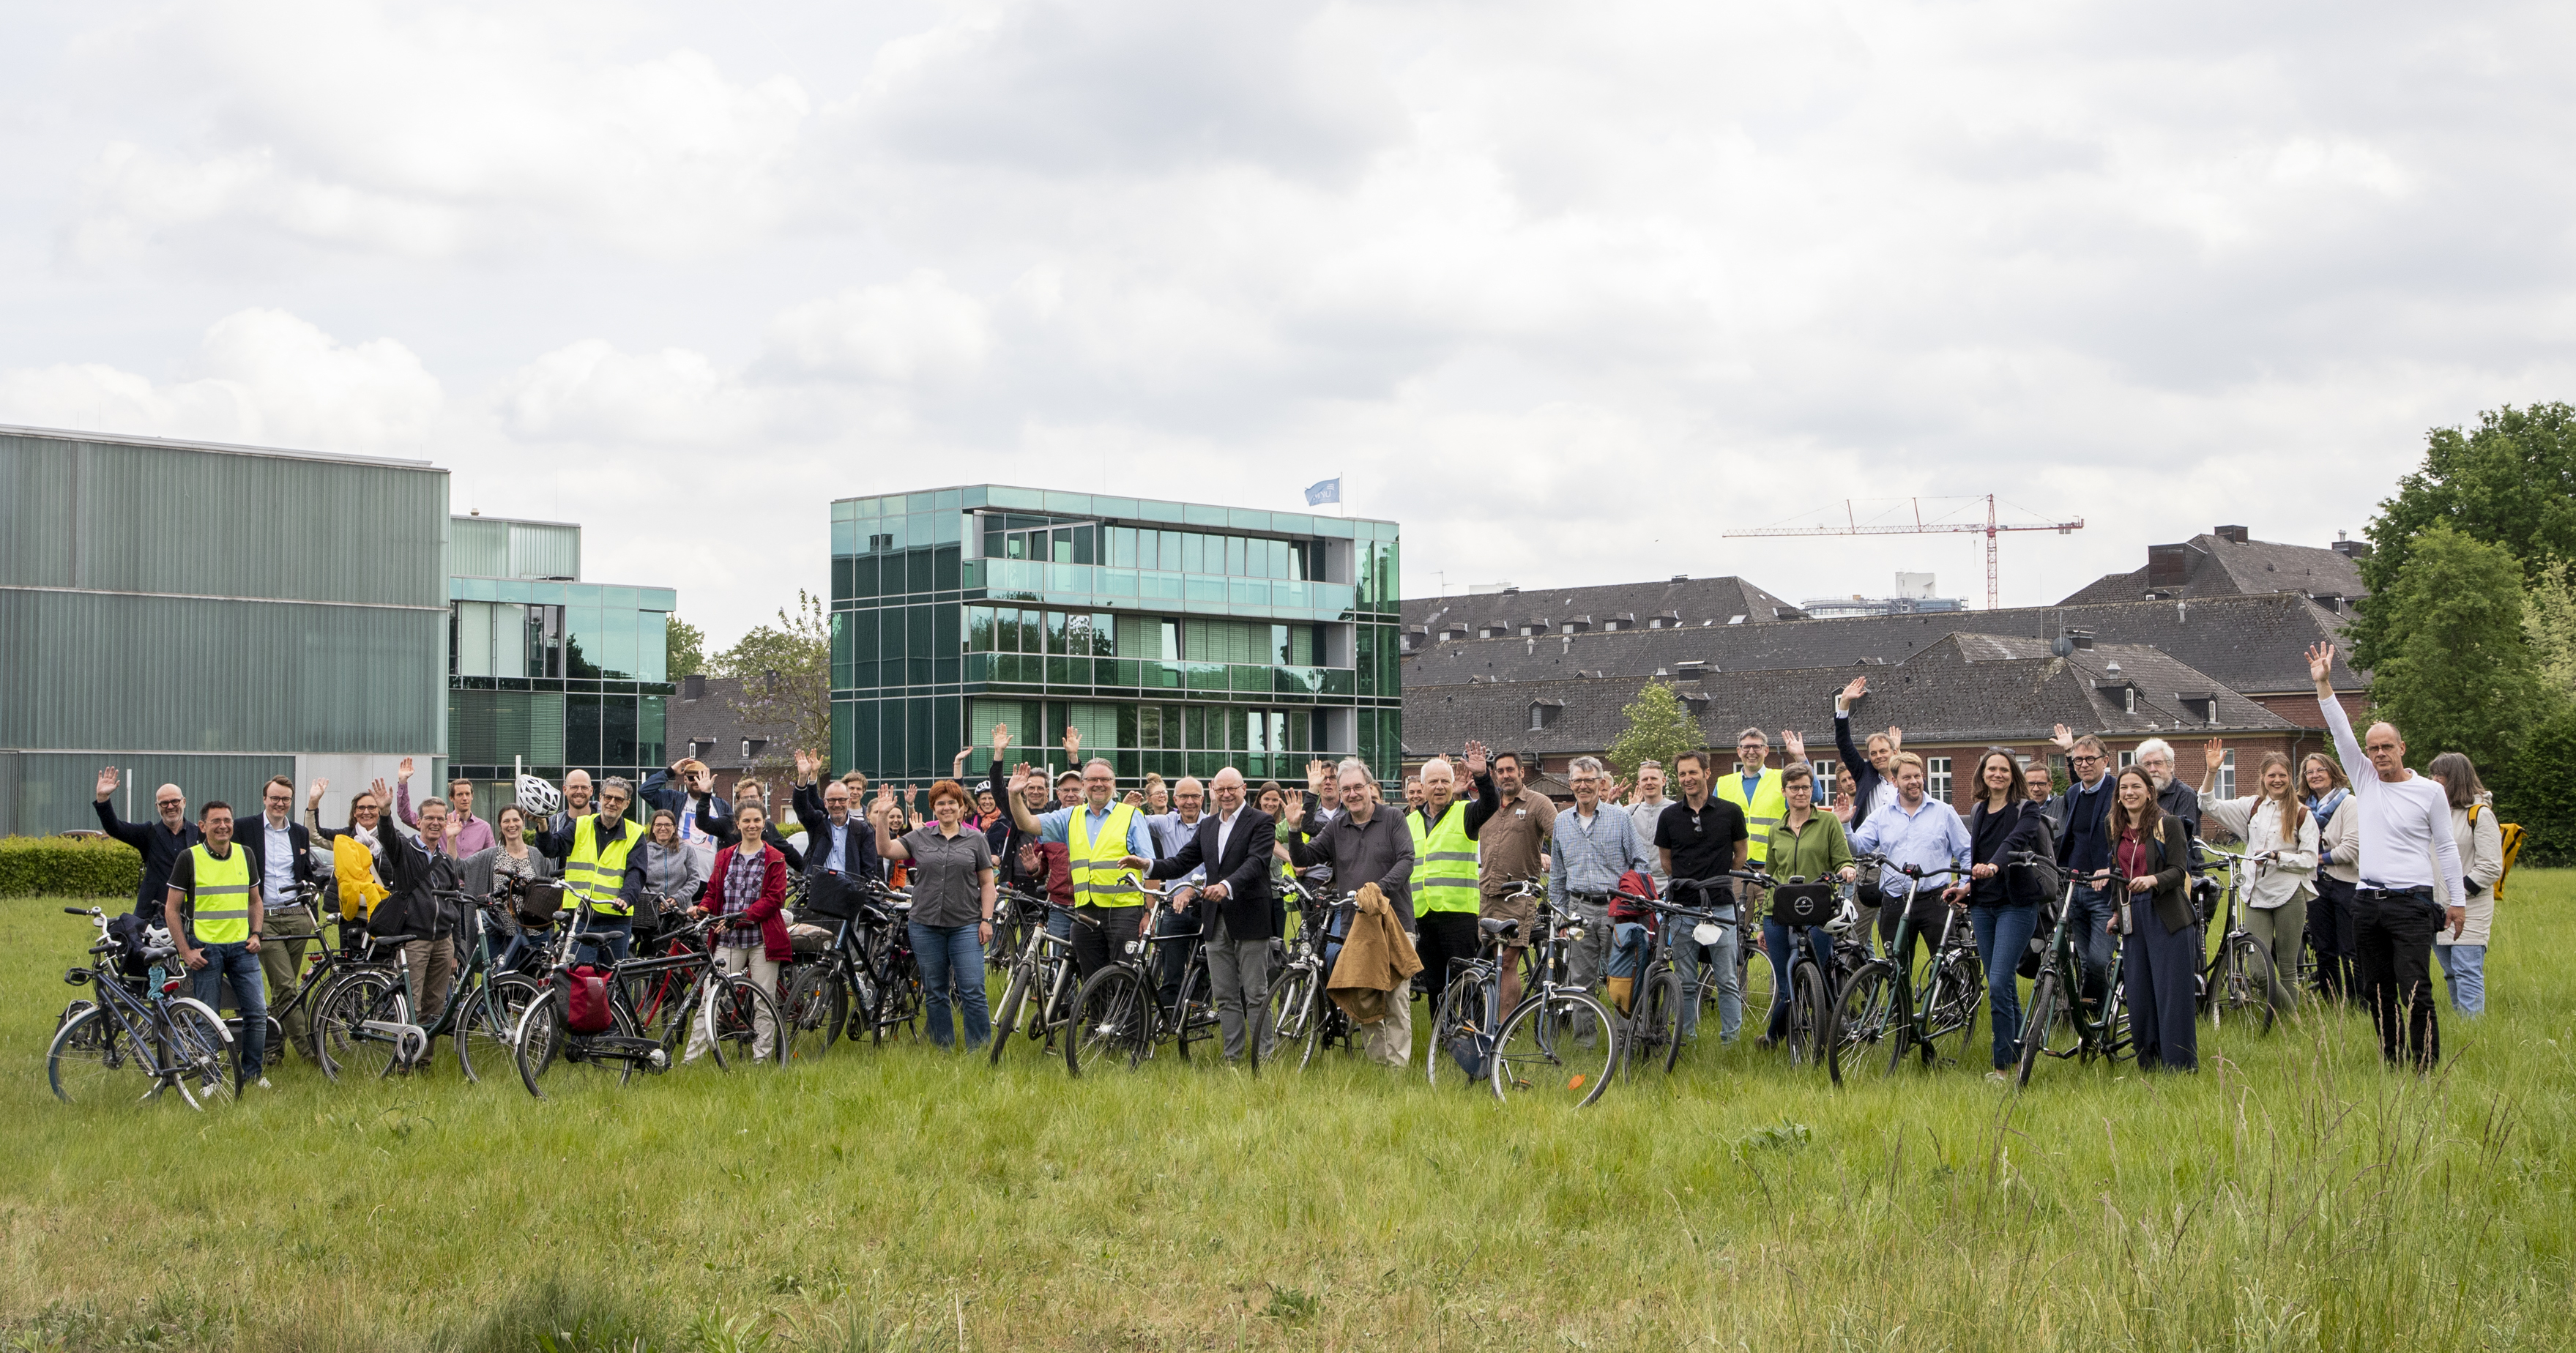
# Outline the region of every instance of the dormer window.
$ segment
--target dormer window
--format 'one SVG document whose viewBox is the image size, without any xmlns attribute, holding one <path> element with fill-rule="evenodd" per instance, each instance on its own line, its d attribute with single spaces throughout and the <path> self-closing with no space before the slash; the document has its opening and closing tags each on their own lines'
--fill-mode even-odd
<svg viewBox="0 0 2576 1353">
<path fill-rule="evenodd" d="M 1529 707 L 1528 731 L 1542 731 L 1554 728 L 1561 718 L 1563 707 L 1561 702 L 1547 701 L 1535 701 Z"/>
<path fill-rule="evenodd" d="M 1482 639 L 1490 639 L 1507 636 L 1508 631 L 1506 627 L 1488 625 L 1480 628 L 1478 637 Z"/>
</svg>

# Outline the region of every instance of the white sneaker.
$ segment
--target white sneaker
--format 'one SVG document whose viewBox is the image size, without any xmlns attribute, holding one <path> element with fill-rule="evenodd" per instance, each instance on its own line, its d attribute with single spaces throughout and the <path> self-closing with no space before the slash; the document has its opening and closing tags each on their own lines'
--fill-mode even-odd
<svg viewBox="0 0 2576 1353">
<path fill-rule="evenodd" d="M 1991 1070 L 1986 1075 L 1986 1079 L 1993 1082 L 2009 1084 L 2014 1080 L 2014 1076 L 2010 1073 L 2000 1070 Z"/>
<path fill-rule="evenodd" d="M 269 1079 L 263 1076 L 256 1082 L 257 1088 L 265 1090 L 273 1090 L 274 1086 Z"/>
</svg>

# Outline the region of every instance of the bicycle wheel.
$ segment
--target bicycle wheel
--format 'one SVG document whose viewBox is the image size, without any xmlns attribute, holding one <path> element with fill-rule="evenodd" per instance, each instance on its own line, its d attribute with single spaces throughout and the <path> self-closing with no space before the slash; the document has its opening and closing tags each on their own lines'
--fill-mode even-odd
<svg viewBox="0 0 2576 1353">
<path fill-rule="evenodd" d="M 384 1064 L 375 1060 L 380 1057 L 390 1061 L 395 1053 L 389 1038 L 363 1029 L 363 1023 L 393 1008 L 395 987 L 391 977 L 379 971 L 366 970 L 349 972 L 327 988 L 317 1002 L 312 1022 L 317 1059 L 326 1076 L 337 1081 L 343 1072 L 367 1063 L 382 1071 Z"/>
<path fill-rule="evenodd" d="M 2213 1029 L 2230 1020 L 2250 1020 L 2256 1033 L 2268 1033 L 2272 1027 L 2275 1013 L 2269 995 L 2276 971 L 2272 957 L 2262 944 L 2250 934 L 2238 933 L 2225 942 L 2223 964 L 2210 1013 Z"/>
<path fill-rule="evenodd" d="M 1064 1044 L 1069 1073 L 1075 1076 L 1125 1060 L 1130 1067 L 1140 1065 L 1150 1051 L 1154 1024 L 1151 992 L 1139 973 L 1120 964 L 1099 969 L 1083 985 L 1074 1001 L 1075 1018 Z"/>
<path fill-rule="evenodd" d="M 1219 1018 L 1214 1006 L 1210 974 L 1203 965 L 1194 965 L 1185 977 L 1181 1003 L 1177 1013 L 1178 1027 L 1173 1033 L 1183 1061 L 1191 1059 L 1193 1044 L 1201 1044 L 1218 1037 L 1220 1031 Z"/>
<path fill-rule="evenodd" d="M 784 1048 L 776 1002 L 748 976 L 738 974 L 724 977 L 713 987 L 713 1000 L 702 1003 L 703 1017 L 710 1022 L 710 1051 L 720 1069 L 785 1066 Z M 769 1046 L 764 1053 L 761 1046 L 765 1030 Z"/>
<path fill-rule="evenodd" d="M 1575 1108 L 1593 1103 L 1604 1092 L 1620 1054 L 1619 1039 L 1609 1010 L 1588 994 L 1575 989 L 1529 997 L 1503 1022 L 1496 1041 L 1490 1082 L 1496 1096 L 1505 1102 L 1556 1101 Z M 1586 1049 L 1574 1034 L 1586 1018 L 1612 1033 Z"/>
<path fill-rule="evenodd" d="M 987 1063 L 998 1067 L 1016 1029 L 1035 975 L 1025 963 L 1013 964 L 1001 1001 L 995 1008 Z"/>
<path fill-rule="evenodd" d="M 1676 1066 L 1680 1049 L 1679 1023 L 1684 1001 L 1683 986 L 1678 972 L 1668 966 L 1660 969 L 1634 993 L 1635 1008 L 1625 1039 L 1627 1046 L 1623 1051 L 1626 1067 L 1632 1071 L 1642 1062 L 1649 1069 L 1669 1073 Z"/>
<path fill-rule="evenodd" d="M 162 1087 L 147 1076 L 153 1061 L 146 1049 L 137 1046 L 114 1015 L 98 1006 L 85 1006 L 60 1025 L 47 1051 L 47 1078 L 54 1095 L 67 1104 L 101 1103 L 120 1098 L 150 1098 Z"/>
<path fill-rule="evenodd" d="M 1983 970 L 1973 951 L 1955 949 L 1944 955 L 1930 979 L 1933 994 L 1919 1047 L 1926 1068 L 1945 1060 L 1964 1061 L 1986 993 Z"/>
<path fill-rule="evenodd" d="M 1792 1065 L 1811 1065 L 1833 1061 L 1827 1048 L 1826 1027 L 1830 1020 L 1831 1006 L 1821 971 L 1811 962 L 1801 962 L 1792 966 L 1786 1042 L 1786 1052 Z"/>
<path fill-rule="evenodd" d="M 568 1013 L 566 992 L 556 986 L 526 1007 L 514 1036 L 514 1056 L 522 1081 L 533 1098 L 547 1098 L 543 1084 L 551 1084 L 560 1093 L 620 1083 L 628 1063 L 623 1059 L 594 1058 L 584 1054 L 581 1036 L 571 1034 L 565 1025 Z M 609 1034 L 636 1037 L 631 1018 L 621 1004 L 612 1007 Z"/>
<path fill-rule="evenodd" d="M 905 950 L 889 956 L 886 969 L 878 979 L 878 1003 L 873 1032 L 874 1040 L 882 1045 L 889 1030 L 897 1026 L 917 1026 L 922 1006 L 922 994 L 917 964 L 909 951 Z"/>
<path fill-rule="evenodd" d="M 1747 947 L 1741 951 L 1742 956 L 1737 973 L 1742 1012 L 1747 1020 L 1767 1021 L 1777 991 L 1783 982 L 1770 954 Z M 1710 990 L 1714 994 L 1716 984 L 1710 983 Z"/>
<path fill-rule="evenodd" d="M 1283 972 L 1270 992 L 1272 1054 L 1275 1059 L 1277 1046 L 1304 1042 L 1312 1015 L 1309 999 L 1318 982 L 1318 975 L 1312 968 L 1293 966 Z"/>
<path fill-rule="evenodd" d="M 830 988 L 839 985 L 828 981 L 820 963 L 791 964 L 781 974 L 779 991 L 775 999 L 778 1021 L 778 1060 L 785 1065 L 816 1058 L 831 1046 L 826 1029 L 829 1022 Z"/>
<path fill-rule="evenodd" d="M 480 1071 L 506 1068 L 510 1063 L 511 1039 L 527 1006 L 541 996 L 543 988 L 532 979 L 516 974 L 503 974 L 490 978 L 476 990 L 450 998 L 464 1002 L 454 1040 L 459 1067 L 467 1082 L 479 1082 Z"/>
<path fill-rule="evenodd" d="M 1428 1081 L 1435 1089 L 1443 1083 L 1445 1068 L 1465 1088 L 1488 1078 L 1492 1031 L 1482 1027 L 1481 1013 L 1487 1008 L 1491 978 L 1461 973 L 1450 980 L 1433 1015 L 1424 1061 Z"/>
<path fill-rule="evenodd" d="M 2015 1089 L 2026 1087 L 2035 1068 L 2046 1050 L 2047 1038 L 2058 1017 L 2060 977 L 2052 966 L 2043 970 L 2035 986 L 2027 1011 L 2015 1073 Z"/>
<path fill-rule="evenodd" d="M 185 1101 L 199 1110 L 234 1103 L 242 1083 L 242 1073 L 235 1063 L 235 1044 L 219 1015 L 194 999 L 177 999 L 167 1005 L 167 1064 L 173 1071 L 173 1079 Z"/>
<path fill-rule="evenodd" d="M 1894 975 L 1892 965 L 1885 960 L 1874 960 L 1857 969 L 1839 991 L 1837 1002 L 1837 1034 L 1845 1052 L 1850 1053 L 1875 1045 L 1886 1032 L 1890 1007 L 1890 993 Z"/>
</svg>

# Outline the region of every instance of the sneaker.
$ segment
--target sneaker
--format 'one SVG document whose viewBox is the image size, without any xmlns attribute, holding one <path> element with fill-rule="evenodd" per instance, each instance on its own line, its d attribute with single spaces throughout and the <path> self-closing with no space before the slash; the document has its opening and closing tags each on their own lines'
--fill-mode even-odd
<svg viewBox="0 0 2576 1353">
<path fill-rule="evenodd" d="M 2001 1070 L 1991 1070 L 1985 1077 L 1988 1081 L 2007 1084 L 2011 1084 L 2014 1078 L 2011 1073 Z"/>
<path fill-rule="evenodd" d="M 273 1090 L 274 1087 L 272 1083 L 267 1077 L 263 1076 L 256 1083 L 257 1088 L 265 1090 Z"/>
</svg>

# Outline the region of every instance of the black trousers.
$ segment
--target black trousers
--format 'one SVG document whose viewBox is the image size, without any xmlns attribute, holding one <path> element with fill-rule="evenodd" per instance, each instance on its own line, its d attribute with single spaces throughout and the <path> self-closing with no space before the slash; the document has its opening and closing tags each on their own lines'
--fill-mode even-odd
<svg viewBox="0 0 2576 1353">
<path fill-rule="evenodd" d="M 1137 937 L 1146 909 L 1140 906 L 1110 908 L 1086 905 L 1076 909 L 1076 915 L 1099 922 L 1096 926 L 1077 922 L 1073 925 L 1071 941 L 1078 972 L 1086 980 L 1100 968 L 1126 955 L 1126 945 Z"/>
<path fill-rule="evenodd" d="M 2354 998 L 2353 957 L 2355 951 L 2356 905 L 2353 885 L 2320 872 L 2314 877 L 2318 895 L 2311 901 L 2307 921 L 2309 942 L 2316 955 L 2315 982 L 2320 997 L 2345 1001 Z"/>
<path fill-rule="evenodd" d="M 2428 893 L 2410 892 L 2373 896 L 2370 889 L 2356 895 L 2354 971 L 2356 986 L 2371 1010 L 2385 1059 L 2393 1065 L 2403 1057 L 2427 1071 L 2439 1061 L 2439 1029 L 2429 967 L 2433 938 L 2445 920 L 2443 910 Z"/>
<path fill-rule="evenodd" d="M 1158 916 L 1154 933 L 1159 937 L 1187 936 L 1155 946 L 1155 967 L 1160 1003 L 1168 1010 L 1178 998 L 1180 985 L 1190 956 L 1199 945 L 1204 911 L 1217 905 L 1194 898 L 1192 907 L 1185 913 L 1166 908 Z"/>
<path fill-rule="evenodd" d="M 1479 949 L 1478 914 L 1474 912 L 1424 911 L 1417 914 L 1418 932 L 1417 954 L 1424 966 L 1423 975 L 1426 981 L 1428 1008 L 1435 1012 L 1449 979 L 1451 958 L 1473 960 Z"/>
<path fill-rule="evenodd" d="M 2197 1067 L 2198 976 L 2204 953 L 2201 928 L 2190 923 L 2177 931 L 2166 928 L 2147 895 L 2133 897 L 2130 908 L 2134 926 L 2122 949 L 2124 993 L 2138 1068 L 2194 1071 Z"/>
</svg>

